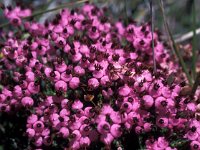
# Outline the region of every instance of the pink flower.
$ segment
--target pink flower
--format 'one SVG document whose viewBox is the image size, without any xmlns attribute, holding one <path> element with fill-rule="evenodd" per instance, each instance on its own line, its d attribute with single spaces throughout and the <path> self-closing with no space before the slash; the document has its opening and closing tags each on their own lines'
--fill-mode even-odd
<svg viewBox="0 0 200 150">
<path fill-rule="evenodd" d="M 59 72 L 57 71 L 51 71 L 49 75 L 49 76 L 51 79 L 52 80 L 55 82 L 60 80 L 61 76 Z"/>
<path fill-rule="evenodd" d="M 69 100 L 67 99 L 63 99 L 61 102 L 61 106 L 62 108 L 66 108 Z"/>
<path fill-rule="evenodd" d="M 29 124 L 33 124 L 38 120 L 38 116 L 33 114 L 32 115 L 28 117 L 27 122 Z"/>
<path fill-rule="evenodd" d="M 30 82 L 28 85 L 28 91 L 33 94 L 39 93 L 40 89 L 40 85 L 35 84 L 34 82 Z"/>
<path fill-rule="evenodd" d="M 74 89 L 78 88 L 80 83 L 80 79 L 77 77 L 72 77 L 72 78 L 69 82 L 69 87 L 73 89 Z"/>
<path fill-rule="evenodd" d="M 155 103 L 155 107 L 158 109 L 162 109 L 167 107 L 168 103 L 167 99 L 163 97 L 158 97 L 157 99 L 156 97 Z"/>
<path fill-rule="evenodd" d="M 44 145 L 49 146 L 53 143 L 51 142 L 53 142 L 51 137 L 49 136 L 45 136 L 43 140 Z"/>
<path fill-rule="evenodd" d="M 89 146 L 91 142 L 89 138 L 87 137 L 81 137 L 80 140 L 80 145 L 83 147 L 88 147 Z"/>
<path fill-rule="evenodd" d="M 121 114 L 118 112 L 112 112 L 110 115 L 110 119 L 111 119 L 113 123 L 120 124 L 122 120 L 121 119 Z"/>
<path fill-rule="evenodd" d="M 48 128 L 44 128 L 41 134 L 43 136 L 48 136 L 50 134 L 50 130 Z"/>
<path fill-rule="evenodd" d="M 73 131 L 71 137 L 72 135 L 72 140 L 74 141 L 78 141 L 81 137 L 81 135 L 79 131 L 79 130 L 75 130 Z"/>
<path fill-rule="evenodd" d="M 84 75 L 85 73 L 85 69 L 84 69 L 80 66 L 76 66 L 75 68 L 74 66 L 74 70 L 75 74 L 76 74 L 80 76 Z"/>
<path fill-rule="evenodd" d="M 73 104 L 72 105 L 72 109 L 76 109 L 74 110 L 78 109 L 82 109 L 83 107 L 83 103 L 79 100 L 75 100 Z"/>
<path fill-rule="evenodd" d="M 58 47 L 64 47 L 66 43 L 65 39 L 61 37 L 58 37 L 55 42 Z"/>
<path fill-rule="evenodd" d="M 101 122 L 97 125 L 97 129 L 99 133 L 104 134 L 111 132 L 110 131 L 110 124 L 104 121 L 102 122 Z"/>
<path fill-rule="evenodd" d="M 154 99 L 149 95 L 145 95 L 144 97 L 143 95 L 143 99 L 145 108 L 147 108 L 147 109 L 152 107 L 154 103 Z"/>
<path fill-rule="evenodd" d="M 29 138 L 31 138 L 35 136 L 35 130 L 30 128 L 29 127 L 26 131 L 27 134 Z"/>
<path fill-rule="evenodd" d="M 28 107 L 33 106 L 34 102 L 32 98 L 30 97 L 25 97 L 23 98 L 22 98 L 21 102 L 24 107 Z"/>
<path fill-rule="evenodd" d="M 158 147 L 162 149 L 163 149 L 167 148 L 169 144 L 168 141 L 166 141 L 164 137 L 159 137 L 156 143 L 156 147 Z"/>
<path fill-rule="evenodd" d="M 70 143 L 70 148 L 72 148 L 74 150 L 79 150 L 80 148 L 80 142 L 76 140 L 72 140 Z"/>
<path fill-rule="evenodd" d="M 61 80 L 59 82 L 58 80 L 55 84 L 55 88 L 57 91 L 61 90 L 62 91 L 66 91 L 67 89 L 67 83 Z"/>
<path fill-rule="evenodd" d="M 152 124 L 150 123 L 144 123 L 144 131 L 146 132 L 150 132 L 152 128 Z"/>
<path fill-rule="evenodd" d="M 33 127 L 36 132 L 40 132 L 44 129 L 44 125 L 42 121 L 36 121 L 33 125 Z"/>
<path fill-rule="evenodd" d="M 94 108 L 92 107 L 85 107 L 84 111 L 85 115 L 85 116 L 90 117 L 94 116 L 95 112 Z"/>
<path fill-rule="evenodd" d="M 95 89 L 98 87 L 99 87 L 99 82 L 96 78 L 92 78 L 88 80 L 88 85 L 90 88 Z"/>
<path fill-rule="evenodd" d="M 13 93 L 15 97 L 21 98 L 22 96 L 22 88 L 18 85 L 17 84 L 14 88 L 14 93 Z M 0 99 L 0 101 L 1 101 L 1 100 Z"/>
<path fill-rule="evenodd" d="M 190 146 L 191 150 L 200 150 L 200 143 L 197 141 L 192 141 L 190 144 Z"/>
<path fill-rule="evenodd" d="M 59 132 L 63 138 L 67 138 L 69 136 L 69 132 L 68 128 L 64 127 L 63 127 L 61 128 L 60 128 Z"/>
<path fill-rule="evenodd" d="M 129 102 L 124 102 L 121 107 L 121 110 L 126 111 L 124 112 L 129 113 L 132 109 L 132 104 Z"/>
<path fill-rule="evenodd" d="M 35 74 L 31 71 L 27 71 L 29 72 L 26 72 L 26 81 L 30 82 L 34 82 L 35 78 Z"/>
<path fill-rule="evenodd" d="M 72 79 L 72 77 L 71 70 L 69 73 L 68 70 L 66 70 L 66 72 L 61 73 L 61 76 L 60 77 L 63 81 L 68 82 Z"/>
<path fill-rule="evenodd" d="M 109 145 L 113 142 L 114 138 L 111 133 L 106 133 L 108 134 L 102 134 L 100 138 L 101 142 L 102 142 L 107 145 Z"/>
<path fill-rule="evenodd" d="M 21 25 L 21 21 L 22 22 L 20 18 L 19 17 L 15 17 L 13 16 L 10 21 L 12 25 L 17 26 Z"/>
<path fill-rule="evenodd" d="M 110 84 L 110 80 L 108 76 L 103 76 L 100 81 L 101 85 L 106 87 L 106 86 Z"/>
<path fill-rule="evenodd" d="M 118 124 L 114 124 L 111 126 L 110 133 L 111 133 L 113 137 L 117 138 L 121 136 L 122 134 L 122 129 L 120 125 Z"/>
<path fill-rule="evenodd" d="M 121 96 L 125 96 L 123 97 L 130 95 L 128 94 L 132 91 L 131 90 L 127 85 L 124 86 L 119 88 L 119 95 Z"/>
<path fill-rule="evenodd" d="M 188 103 L 187 106 L 187 110 L 192 111 L 190 112 L 195 112 L 196 110 L 196 104 L 192 103 Z"/>
<path fill-rule="evenodd" d="M 65 71 L 66 71 L 67 67 L 67 66 L 64 62 L 60 62 L 56 64 L 55 65 L 56 72 L 57 71 L 61 73 Z"/>
<path fill-rule="evenodd" d="M 140 135 L 143 131 L 142 127 L 138 126 L 135 128 L 135 130 L 136 134 Z"/>
<path fill-rule="evenodd" d="M 162 117 L 158 117 L 156 121 L 156 125 L 157 125 L 162 128 L 165 127 L 169 126 L 168 125 L 168 118 Z"/>
<path fill-rule="evenodd" d="M 35 140 L 34 144 L 36 144 L 34 145 L 38 147 L 42 146 L 43 142 L 43 138 L 41 137 L 36 137 Z"/>
<path fill-rule="evenodd" d="M 168 87 L 164 87 L 160 90 L 162 91 L 162 95 L 166 98 L 170 98 L 172 94 L 172 93 Z"/>
</svg>

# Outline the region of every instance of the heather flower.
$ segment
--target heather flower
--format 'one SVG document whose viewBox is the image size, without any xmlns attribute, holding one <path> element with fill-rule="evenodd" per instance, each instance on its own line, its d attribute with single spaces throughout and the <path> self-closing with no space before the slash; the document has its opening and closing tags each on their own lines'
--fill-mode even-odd
<svg viewBox="0 0 200 150">
<path fill-rule="evenodd" d="M 60 77 L 63 81 L 68 82 L 72 79 L 72 76 L 71 71 L 67 70 L 66 71 L 66 72 L 61 73 Z"/>
<path fill-rule="evenodd" d="M 67 89 L 67 83 L 61 80 L 59 82 L 58 80 L 55 84 L 55 88 L 57 91 L 61 90 L 62 91 L 66 91 Z"/>
<path fill-rule="evenodd" d="M 61 73 L 65 71 L 66 71 L 67 67 L 67 66 L 64 62 L 60 62 L 56 64 L 55 65 L 55 70 Z M 62 61 L 62 60 L 61 59 L 61 61 Z"/>
<path fill-rule="evenodd" d="M 71 137 L 73 141 L 77 141 L 81 138 L 81 134 L 80 134 L 79 130 L 74 130 L 72 133 Z"/>
<path fill-rule="evenodd" d="M 80 148 L 80 142 L 75 140 L 74 140 L 70 142 L 70 148 L 74 149 L 75 150 L 81 149 Z"/>
<path fill-rule="evenodd" d="M 38 120 L 38 116 L 33 114 L 32 115 L 28 117 L 27 122 L 29 124 L 33 124 Z"/>
<path fill-rule="evenodd" d="M 92 78 L 88 80 L 88 86 L 93 89 L 95 89 L 99 86 L 99 82 L 96 78 Z"/>
<path fill-rule="evenodd" d="M 150 123 L 144 123 L 144 131 L 146 132 L 150 132 L 152 128 L 152 124 Z"/>
<path fill-rule="evenodd" d="M 87 137 L 81 137 L 80 140 L 80 145 L 83 147 L 88 147 L 89 146 L 91 142 L 89 138 Z"/>
<path fill-rule="evenodd" d="M 85 124 L 83 124 L 80 128 L 80 132 L 82 136 L 88 136 L 90 132 L 91 129 L 90 126 L 89 126 Z"/>
<path fill-rule="evenodd" d="M 35 135 L 35 130 L 30 128 L 29 127 L 26 131 L 27 134 L 29 138 L 33 138 Z"/>
<path fill-rule="evenodd" d="M 60 127 L 59 133 L 63 138 L 67 138 L 69 135 L 69 131 L 66 127 L 62 127 L 61 129 Z"/>
<path fill-rule="evenodd" d="M 25 97 L 23 98 L 22 98 L 21 102 L 24 107 L 28 107 L 33 106 L 34 102 L 32 98 L 30 97 Z"/>
<path fill-rule="evenodd" d="M 161 117 L 157 117 L 156 124 L 157 125 L 162 128 L 165 127 L 169 126 L 168 125 L 168 118 Z"/>
<path fill-rule="evenodd" d="M 83 103 L 79 100 L 75 100 L 73 104 L 72 105 L 72 109 L 82 109 L 83 105 Z"/>
<path fill-rule="evenodd" d="M 167 148 L 169 144 L 165 139 L 164 137 L 159 137 L 157 142 L 156 143 L 156 147 L 163 148 Z"/>
<path fill-rule="evenodd" d="M 74 68 L 75 75 L 76 74 L 80 76 L 83 76 L 85 73 L 85 69 L 80 66 L 77 66 L 75 67 Z"/>
<path fill-rule="evenodd" d="M 39 83 L 31 82 L 29 83 L 27 88 L 30 93 L 35 94 L 39 92 L 40 90 L 40 85 L 37 84 Z"/>
<path fill-rule="evenodd" d="M 106 86 L 110 84 L 110 80 L 108 76 L 103 76 L 100 81 L 101 85 L 106 87 Z"/>
<path fill-rule="evenodd" d="M 13 96 L 15 96 L 17 98 L 21 98 L 22 96 L 22 88 L 21 87 L 17 85 L 17 86 L 14 87 Z"/>
<path fill-rule="evenodd" d="M 73 121 L 69 123 L 69 127 L 72 131 L 77 130 L 79 129 L 82 124 L 81 123 L 79 120 L 75 120 L 73 123 Z"/>
<path fill-rule="evenodd" d="M 37 132 L 39 132 L 43 130 L 44 126 L 43 122 L 41 121 L 36 121 L 33 125 L 34 130 Z"/>
<path fill-rule="evenodd" d="M 100 137 L 100 139 L 104 144 L 109 145 L 113 142 L 114 138 L 112 135 L 113 134 L 108 133 L 106 134 L 102 134 Z"/>
<path fill-rule="evenodd" d="M 30 82 L 34 82 L 35 78 L 35 74 L 33 72 L 29 71 L 27 72 L 26 73 L 26 81 Z"/>
<path fill-rule="evenodd" d="M 72 77 L 72 78 L 69 82 L 69 87 L 73 89 L 74 89 L 78 88 L 80 83 L 80 79 L 77 77 Z"/>
<path fill-rule="evenodd" d="M 132 109 L 132 104 L 128 102 L 124 102 L 121 107 L 121 110 L 127 112 L 125 113 L 129 113 Z"/>
<path fill-rule="evenodd" d="M 200 148 L 200 143 L 197 141 L 192 141 L 190 145 L 191 150 L 199 150 Z"/>
<path fill-rule="evenodd" d="M 131 91 L 129 87 L 126 85 L 124 86 L 119 88 L 119 95 L 122 96 L 128 96 Z"/>
<path fill-rule="evenodd" d="M 102 122 L 97 125 L 97 129 L 99 133 L 104 134 L 102 135 L 109 133 L 110 129 L 110 124 L 109 123 L 104 121 L 105 122 Z"/>
<path fill-rule="evenodd" d="M 48 128 L 44 128 L 41 134 L 43 136 L 48 136 L 50 134 L 50 130 Z"/>
<path fill-rule="evenodd" d="M 122 127 L 118 124 L 113 124 L 110 129 L 110 133 L 111 133 L 113 137 L 117 138 L 121 136 L 122 134 Z"/>
<path fill-rule="evenodd" d="M 143 95 L 143 103 L 145 104 L 143 104 L 146 109 L 147 107 L 147 109 L 152 107 L 154 103 L 154 99 L 149 95 L 145 95 L 144 97 Z"/>
<path fill-rule="evenodd" d="M 111 119 L 113 123 L 120 124 L 122 120 L 121 119 L 121 114 L 118 112 L 112 112 L 110 115 L 110 119 Z"/>
<path fill-rule="evenodd" d="M 47 136 L 45 136 L 43 140 L 44 145 L 49 146 L 52 144 L 52 140 L 51 137 Z"/>
<path fill-rule="evenodd" d="M 38 147 L 42 146 L 43 142 L 43 138 L 41 137 L 36 137 L 35 140 L 34 144 L 36 144 L 34 145 Z"/>
</svg>

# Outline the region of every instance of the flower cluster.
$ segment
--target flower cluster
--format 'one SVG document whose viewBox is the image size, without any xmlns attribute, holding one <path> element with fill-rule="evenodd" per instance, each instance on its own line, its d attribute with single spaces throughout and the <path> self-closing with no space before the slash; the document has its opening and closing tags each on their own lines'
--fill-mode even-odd
<svg viewBox="0 0 200 150">
<path fill-rule="evenodd" d="M 9 6 L 5 8 L 4 11 L 4 15 L 8 20 L 9 18 L 10 23 L 15 26 L 17 26 L 21 25 L 22 21 L 21 19 L 27 17 L 31 15 L 31 10 L 29 9 L 23 9 L 20 7 L 15 7 L 14 9 L 10 6 Z"/>
<path fill-rule="evenodd" d="M 112 22 L 104 14 L 104 10 L 100 9 L 93 5 L 85 4 L 81 9 L 71 10 L 64 9 L 51 21 L 46 21 L 44 25 L 36 22 L 24 22 L 23 24 L 26 37 L 13 33 L 9 34 L 2 50 L 4 57 L 1 59 L 0 82 L 3 86 L 0 96 L 0 111 L 9 113 L 16 112 L 20 109 L 27 109 L 31 114 L 27 120 L 27 128 L 26 133 L 31 143 L 38 148 L 47 147 L 55 144 L 54 140 L 59 139 L 66 142 L 62 148 L 80 149 L 89 147 L 93 143 L 98 142 L 102 142 L 107 149 L 111 149 L 111 145 L 117 141 L 122 140 L 124 134 L 132 131 L 136 133 L 138 137 L 143 137 L 146 148 L 151 150 L 160 149 L 178 149 L 177 145 L 173 144 L 174 139 L 178 139 L 189 143 L 192 149 L 200 149 L 199 129 L 200 125 L 195 118 L 196 106 L 191 97 L 183 96 L 179 93 L 184 85 L 184 82 L 170 81 L 170 77 L 171 73 L 176 74 L 178 67 L 175 62 L 170 59 L 170 55 L 164 45 L 159 39 L 158 33 L 154 32 L 154 47 L 157 69 L 157 73 L 153 72 L 152 45 L 152 38 L 149 24 L 139 25 L 132 23 L 125 27 L 122 22 Z M 19 7 L 13 10 L 5 9 L 6 16 L 12 20 L 12 24 L 21 24 L 20 17 L 25 17 L 19 14 L 27 15 L 31 15 L 27 9 L 25 14 Z M 118 144 L 118 147 L 123 147 L 123 145 Z M 14 21 L 17 17 L 18 21 Z"/>
</svg>

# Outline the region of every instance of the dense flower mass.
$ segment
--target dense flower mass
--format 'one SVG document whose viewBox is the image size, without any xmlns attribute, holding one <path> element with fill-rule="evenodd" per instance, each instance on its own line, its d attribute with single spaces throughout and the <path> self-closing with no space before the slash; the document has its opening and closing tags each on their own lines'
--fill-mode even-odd
<svg viewBox="0 0 200 150">
<path fill-rule="evenodd" d="M 0 111 L 7 113 L 17 112 L 21 109 L 26 109 L 31 114 L 27 119 L 26 129 L 26 134 L 32 144 L 32 147 L 39 148 L 49 147 L 54 144 L 56 139 L 64 141 L 63 149 L 71 148 L 73 150 L 90 147 L 93 143 L 99 142 L 103 143 L 105 148 L 110 149 L 113 144 L 117 142 L 116 147 L 120 149 L 124 145 L 119 142 L 123 140 L 124 134 L 130 133 L 134 133 L 143 139 L 142 143 L 146 145 L 146 149 L 153 150 L 174 150 L 185 144 L 195 150 L 200 150 L 200 123 L 195 119 L 195 115 L 197 107 L 191 97 L 183 96 L 180 92 L 182 88 L 185 84 L 180 79 L 170 80 L 172 74 L 178 75 L 177 70 L 179 69 L 175 62 L 170 59 L 170 55 L 164 45 L 159 39 L 158 33 L 154 32 L 155 57 L 157 66 L 157 73 L 153 72 L 152 45 L 152 38 L 149 24 L 139 25 L 132 23 L 125 27 L 122 22 L 112 22 L 104 14 L 104 10 L 100 9 L 93 5 L 85 4 L 82 8 L 74 10 L 63 9 L 52 21 L 46 21 L 44 25 L 36 22 L 22 22 L 20 18 L 31 15 L 30 10 L 12 9 L 5 9 L 5 15 L 13 25 L 23 25 L 25 36 L 11 32 L 7 35 L 7 39 L 2 48 L 3 58 L 1 59 L 0 82 L 3 86 L 0 96 Z"/>
</svg>

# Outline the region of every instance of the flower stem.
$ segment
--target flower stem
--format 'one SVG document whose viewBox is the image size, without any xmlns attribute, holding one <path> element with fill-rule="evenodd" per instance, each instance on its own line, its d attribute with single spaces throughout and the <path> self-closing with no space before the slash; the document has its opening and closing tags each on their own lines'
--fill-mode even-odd
<svg viewBox="0 0 200 150">
<path fill-rule="evenodd" d="M 153 69 L 154 73 L 155 75 L 156 73 L 156 69 L 157 71 L 156 66 L 155 52 L 154 47 L 154 27 L 153 12 L 153 1 L 151 0 L 149 0 L 150 7 L 151 19 L 151 30 L 152 42 L 152 46 L 153 60 L 153 65 L 154 71 Z"/>
<path fill-rule="evenodd" d="M 198 87 L 200 83 L 200 72 L 199 72 L 196 77 L 195 81 L 192 88 L 191 96 L 193 97 L 195 94 Z"/>
<path fill-rule="evenodd" d="M 190 85 L 191 87 L 192 85 L 192 79 L 190 75 L 187 67 L 184 61 L 182 56 L 181 55 L 177 46 L 174 40 L 173 36 L 171 32 L 168 24 L 166 20 L 164 12 L 163 2 L 162 0 L 158 1 L 161 3 L 159 3 L 160 5 L 162 14 L 166 30 L 167 30 L 169 36 L 172 43 L 173 49 L 175 54 L 179 60 L 181 66 L 186 75 L 187 78 Z"/>
<path fill-rule="evenodd" d="M 196 77 L 196 54 L 197 56 L 196 51 L 197 47 L 196 46 L 196 17 L 195 4 L 195 0 L 193 2 L 192 14 L 193 28 L 193 33 L 194 37 L 193 35 L 192 48 L 192 73 L 194 80 Z"/>
</svg>

